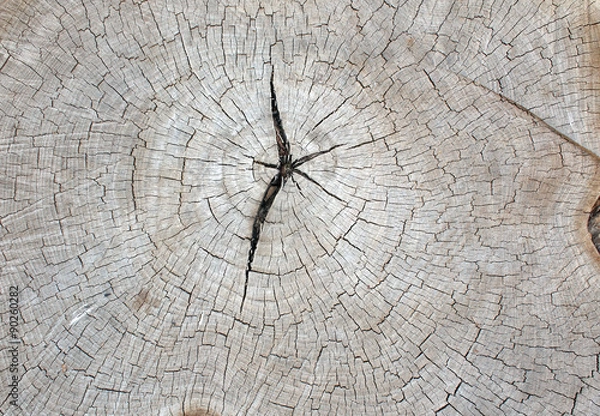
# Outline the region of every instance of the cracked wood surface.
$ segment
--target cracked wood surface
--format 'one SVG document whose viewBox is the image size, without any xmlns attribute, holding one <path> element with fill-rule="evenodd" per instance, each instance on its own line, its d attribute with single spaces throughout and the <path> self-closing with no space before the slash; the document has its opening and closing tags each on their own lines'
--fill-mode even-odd
<svg viewBox="0 0 600 416">
<path fill-rule="evenodd" d="M 390 415 L 600 415 L 600 260 L 587 230 L 588 218 L 600 193 L 598 123 L 598 3 L 585 0 L 442 1 L 296 2 L 9 0 L 0 4 L 0 274 L 1 414 L 159 415 Z M 278 108 L 295 155 L 308 155 L 344 144 L 302 166 L 303 172 L 339 198 L 332 197 L 300 175 L 297 186 L 282 187 L 269 212 L 254 256 L 244 309 L 240 310 L 252 223 L 274 170 L 268 164 L 277 153 L 270 107 L 269 82 L 272 66 L 276 70 Z M 19 285 L 21 324 L 19 407 L 9 405 L 8 286 Z"/>
</svg>

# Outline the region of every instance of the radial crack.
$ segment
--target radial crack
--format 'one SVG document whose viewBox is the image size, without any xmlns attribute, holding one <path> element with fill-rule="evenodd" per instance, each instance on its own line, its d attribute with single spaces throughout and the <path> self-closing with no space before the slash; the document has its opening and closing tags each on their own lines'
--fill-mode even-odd
<svg viewBox="0 0 600 416">
<path fill-rule="evenodd" d="M 292 176 L 295 172 L 316 185 L 328 195 L 342 202 L 342 199 L 327 190 L 320 184 L 304 172 L 298 169 L 301 165 L 314 159 L 321 155 L 329 153 L 344 144 L 338 144 L 333 146 L 326 150 L 318 151 L 292 161 L 291 147 L 284 130 L 283 125 L 278 107 L 274 83 L 274 68 L 271 73 L 270 82 L 270 97 L 271 111 L 275 133 L 278 153 L 278 163 L 274 164 L 255 160 L 253 161 L 268 168 L 274 168 L 278 170 L 277 174 L 272 178 L 264 193 L 253 222 L 252 231 L 245 275 L 245 281 L 240 310 L 242 312 L 247 294 L 248 283 L 253 261 L 260 238 L 261 231 L 269 211 L 277 195 L 286 183 L 287 179 L 291 178 L 301 192 L 300 187 L 294 180 Z"/>
<path fill-rule="evenodd" d="M 283 186 L 283 182 L 281 172 L 278 172 L 272 179 L 264 194 L 253 223 L 251 241 L 251 246 L 248 255 L 247 267 L 246 269 L 244 290 L 242 300 L 240 307 L 240 312 L 242 311 L 247 292 L 247 287 L 252 264 L 260 236 L 261 229 L 264 223 L 275 198 Z"/>
</svg>

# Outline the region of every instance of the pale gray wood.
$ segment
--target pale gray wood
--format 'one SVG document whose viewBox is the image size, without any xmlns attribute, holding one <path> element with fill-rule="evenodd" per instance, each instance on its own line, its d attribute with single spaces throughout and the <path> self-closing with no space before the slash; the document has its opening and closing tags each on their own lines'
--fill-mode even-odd
<svg viewBox="0 0 600 416">
<path fill-rule="evenodd" d="M 7 323 L 9 285 L 20 287 L 20 408 L 0 400 L 1 414 L 160 415 L 414 414 L 419 415 L 588 415 L 600 413 L 600 326 L 599 259 L 587 228 L 589 214 L 600 192 L 598 152 L 598 3 L 593 1 L 496 1 L 266 2 L 174 1 L 9 0 L 0 5 L 0 210 L 1 318 Z M 255 162 L 277 163 L 277 153 L 269 103 L 269 78 L 273 67 L 280 113 L 295 157 L 344 144 L 301 168 L 343 203 L 299 176 L 279 193 L 260 236 L 243 312 L 240 308 L 253 217 L 274 171 Z M 8 386 L 10 355 L 0 353 L 0 392 Z M 5 350 L 11 337 L 5 324 L 0 341 Z"/>
</svg>

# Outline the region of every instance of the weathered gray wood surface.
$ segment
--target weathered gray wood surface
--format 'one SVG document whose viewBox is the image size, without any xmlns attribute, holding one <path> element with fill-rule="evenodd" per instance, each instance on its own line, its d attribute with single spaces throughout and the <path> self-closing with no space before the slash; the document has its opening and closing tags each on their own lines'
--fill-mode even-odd
<svg viewBox="0 0 600 416">
<path fill-rule="evenodd" d="M 594 1 L 349 1 L 264 2 L 174 1 L 7 0 L 0 7 L 0 234 L 1 296 L 0 413 L 64 415 L 300 415 L 403 414 L 428 415 L 600 415 L 600 263 L 587 229 L 588 216 L 600 192 L 598 123 L 599 5 Z M 243 312 L 240 308 L 253 217 L 273 170 L 254 162 L 277 163 L 277 154 L 269 104 L 269 77 L 273 66 L 282 119 L 295 156 L 344 145 L 306 165 L 306 171 L 342 203 L 301 177 L 285 185 L 270 211 L 258 247 Z M 9 405 L 9 288 L 19 286 L 19 407 Z"/>
</svg>

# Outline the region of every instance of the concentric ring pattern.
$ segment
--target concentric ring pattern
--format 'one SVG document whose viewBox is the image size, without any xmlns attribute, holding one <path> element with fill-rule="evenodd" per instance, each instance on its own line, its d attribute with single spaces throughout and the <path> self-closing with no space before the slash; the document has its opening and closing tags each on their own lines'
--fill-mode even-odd
<svg viewBox="0 0 600 416">
<path fill-rule="evenodd" d="M 576 1 L 554 8 L 541 1 L 493 2 L 323 2 L 119 1 L 49 0 L 26 3 L 12 0 L 0 7 L 0 170 L 0 260 L 4 297 L 11 286 L 19 287 L 19 404 L 0 401 L 3 414 L 149 414 L 182 415 L 287 414 L 588 415 L 599 411 L 599 323 L 598 256 L 585 230 L 588 214 L 600 191 L 590 92 L 576 81 L 589 75 L 590 16 Z M 248 296 L 240 312 L 253 220 L 278 160 L 268 83 L 273 70 L 279 110 L 295 158 L 331 149 L 300 167 L 307 177 L 295 174 L 279 192 L 262 229 L 248 284 Z M 10 355 L 0 355 L 0 375 L 10 381 Z M 3 349 L 11 339 L 8 330 L 0 332 Z M 0 305 L 2 323 L 9 312 Z"/>
</svg>

